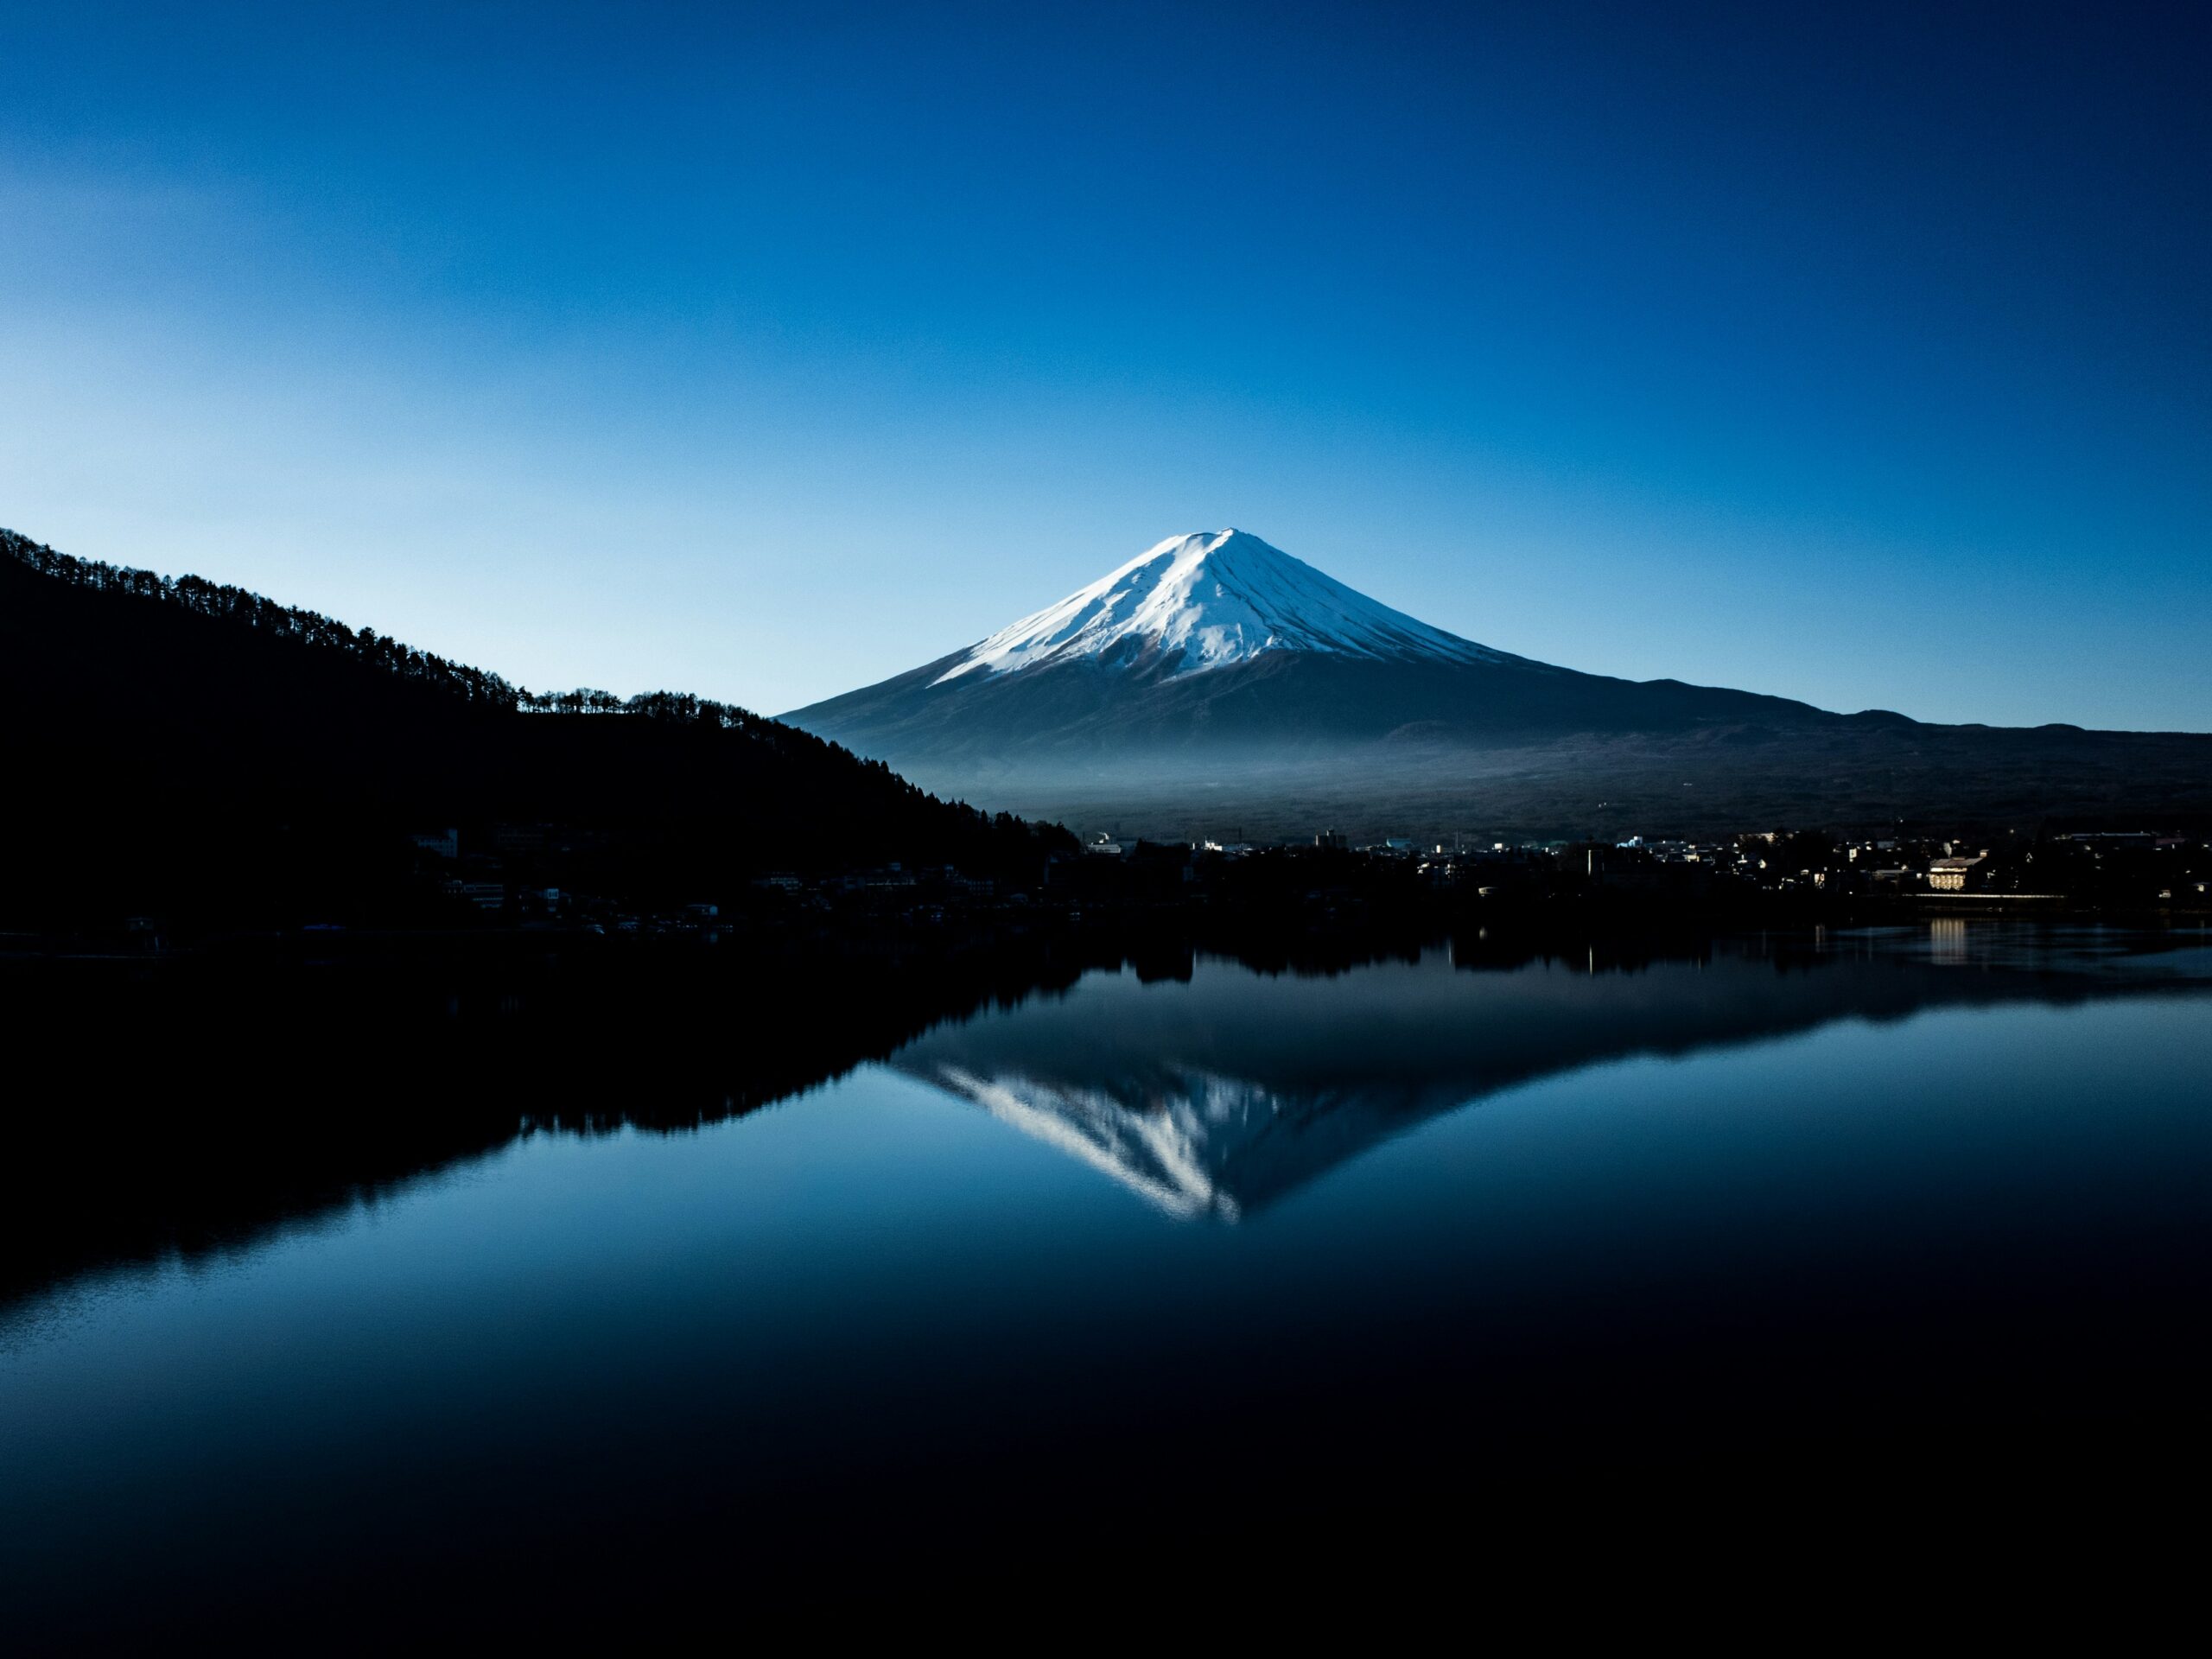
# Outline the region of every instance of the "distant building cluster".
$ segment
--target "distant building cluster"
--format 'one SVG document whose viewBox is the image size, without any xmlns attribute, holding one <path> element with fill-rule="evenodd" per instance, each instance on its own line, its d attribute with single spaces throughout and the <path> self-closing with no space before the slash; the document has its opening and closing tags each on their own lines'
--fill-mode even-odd
<svg viewBox="0 0 2212 1659">
<path fill-rule="evenodd" d="M 1716 879 L 1760 890 L 2029 898 L 2076 892 L 2085 879 L 2107 876 L 2155 881 L 2150 897 L 2183 900 L 2207 895 L 2212 838 L 2138 830 L 2064 831 L 2047 836 L 1933 834 L 1837 837 L 1818 830 L 1761 830 L 1719 839 L 1644 838 L 1604 842 L 1394 836 L 1355 845 L 1344 831 L 1325 826 L 1301 841 L 1251 842 L 1237 832 L 1161 842 L 1101 830 L 1085 838 L 1071 861 L 1176 870 L 1179 882 L 1255 857 L 1306 855 L 1377 861 L 1416 871 L 1430 886 L 1507 892 L 1534 880 L 1573 878 L 1592 887 L 1689 893 Z M 589 851 L 590 834 L 548 824 L 496 825 L 470 835 L 451 826 L 422 830 L 408 838 L 419 867 L 448 899 L 512 918 L 594 921 L 623 928 L 694 928 L 715 919 L 714 905 L 692 903 L 653 916 L 612 910 L 531 876 L 549 861 Z M 754 894 L 796 902 L 921 908 L 1031 902 L 1030 893 L 945 866 L 891 864 L 830 874 L 766 873 L 749 883 Z M 1070 858 L 1046 859 L 1041 885 L 1065 887 L 1074 877 Z"/>
<path fill-rule="evenodd" d="M 1338 918 L 1357 912 L 1361 882 L 1404 882 L 1479 905 L 1549 899 L 1578 893 L 1694 907 L 1732 897 L 1802 894 L 1809 900 L 1916 900 L 1930 908 L 2050 906 L 2081 899 L 2199 910 L 2212 906 L 2212 839 L 2138 830 L 1835 836 L 1818 830 L 1758 830 L 1715 839 L 1513 840 L 1471 834 L 1395 835 L 1357 843 L 1343 830 L 1325 825 L 1297 840 L 1253 841 L 1236 830 L 1165 842 L 1096 830 L 1073 852 L 1046 856 L 1032 881 L 970 875 L 950 865 L 894 863 L 841 871 L 772 871 L 750 879 L 738 911 L 938 929 L 952 918 L 1184 903 L 1227 895 Z M 456 918 L 468 912 L 499 926 L 721 939 L 747 924 L 718 897 L 651 909 L 592 896 L 546 878 L 592 852 L 593 833 L 542 823 L 425 827 L 406 838 L 420 878 Z"/>
<path fill-rule="evenodd" d="M 1322 827 L 1306 841 L 1255 844 L 1236 832 L 1166 844 L 1200 864 L 1306 847 L 1320 854 L 1348 854 L 1410 865 L 1432 886 L 1503 897 L 1570 880 L 1586 887 L 1696 896 L 1719 882 L 1745 891 L 2018 901 L 2056 901 L 2090 889 L 2111 889 L 2135 902 L 2198 905 L 2212 898 L 2212 837 L 2133 830 L 2061 831 L 2042 836 L 1960 832 L 1837 836 L 1816 830 L 1760 830 L 1712 839 L 1631 836 L 1619 841 L 1503 840 L 1460 832 L 1446 836 L 1394 836 L 1357 844 L 1336 827 Z M 1150 843 L 1101 832 L 1086 842 L 1087 854 L 1126 860 Z"/>
<path fill-rule="evenodd" d="M 1162 842 L 1100 831 L 1045 854 L 1016 874 L 979 874 L 937 861 L 767 871 L 738 880 L 732 890 L 677 895 L 654 905 L 589 892 L 601 832 L 547 823 L 419 828 L 397 849 L 412 864 L 420 925 L 726 941 L 760 928 L 939 931 L 958 924 L 988 938 L 998 930 L 1209 906 L 1249 924 L 1350 925 L 1385 913 L 1397 918 L 1457 915 L 1588 903 L 1716 918 L 1909 914 L 1964 916 L 2046 910 L 2212 918 L 2212 835 L 2125 829 L 1834 836 L 1819 830 L 1758 830 L 1714 839 L 1514 840 L 1470 834 L 1390 836 L 1359 843 L 1326 825 L 1295 840 L 1252 841 L 1237 830 Z M 172 949 L 171 931 L 161 917 L 136 916 L 86 948 L 124 956 L 159 956 Z M 45 950 L 41 935 L 0 935 L 0 956 Z M 346 931 L 334 920 L 302 927 L 318 937 Z"/>
</svg>

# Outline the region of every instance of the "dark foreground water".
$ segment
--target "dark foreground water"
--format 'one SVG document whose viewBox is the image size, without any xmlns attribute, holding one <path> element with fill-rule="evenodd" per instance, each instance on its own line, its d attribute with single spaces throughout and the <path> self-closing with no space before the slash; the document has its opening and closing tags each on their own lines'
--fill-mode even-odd
<svg viewBox="0 0 2212 1659">
<path fill-rule="evenodd" d="M 2212 939 L 1937 925 L 1935 930 L 1734 943 L 1612 968 L 1596 955 L 1472 964 L 1450 951 L 1303 979 L 1202 957 L 1154 974 L 1107 970 L 924 1034 L 824 1084 L 794 1076 L 680 1129 L 595 1073 L 601 1112 L 559 1128 L 479 1077 L 476 1120 L 321 1133 L 299 1165 L 276 1155 L 327 1103 L 435 1093 L 392 1014 L 314 1076 L 288 1051 L 272 1082 L 249 1008 L 165 1060 L 175 1090 L 124 1111 L 97 1071 L 48 1083 L 39 1110 L 113 1112 L 112 1131 L 51 1143 L 48 1176 L 16 1179 L 17 1271 L 0 1315 L 0 1628 L 43 1640 L 167 1630 L 316 1646 L 378 1630 L 556 1628 L 858 1592 L 908 1573 L 944 1585 L 1066 1573 L 1118 1599 L 1380 1570 L 1497 1533 L 1628 1511 L 1795 1526 L 1867 1512 L 2106 1529 L 2201 1482 L 2212 1234 Z M 168 1232 L 145 1230 L 162 1170 L 117 1174 L 129 1203 L 96 1197 L 155 1122 L 222 1122 L 226 1082 L 256 1076 L 259 1116 L 167 1185 L 235 1185 L 207 1215 L 169 1191 Z M 741 1074 L 747 1041 L 690 1016 L 640 1044 L 721 1047 Z M 557 1026 L 522 1044 L 560 1066 Z M 41 1185 L 78 1195 L 25 1217 Z"/>
</svg>

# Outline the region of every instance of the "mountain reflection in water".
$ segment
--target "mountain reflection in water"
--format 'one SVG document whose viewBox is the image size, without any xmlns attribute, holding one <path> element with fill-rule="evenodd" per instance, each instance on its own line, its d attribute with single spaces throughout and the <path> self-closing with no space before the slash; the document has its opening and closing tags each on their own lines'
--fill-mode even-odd
<svg viewBox="0 0 2212 1659">
<path fill-rule="evenodd" d="M 2125 996 L 2212 977 L 2212 950 L 2188 938 L 2156 941 L 2092 930 L 2037 932 L 1938 920 L 1930 929 L 1722 941 L 1694 957 L 1602 967 L 1597 953 L 1499 966 L 1438 946 L 1416 963 L 1384 963 L 1336 980 L 1248 975 L 1227 962 L 1203 963 L 1189 982 L 1167 990 L 1093 981 L 1081 999 L 1045 999 L 920 1037 L 893 1057 L 897 1068 L 973 1102 L 1005 1122 L 1104 1172 L 1172 1216 L 1234 1220 L 1254 1213 L 1414 1124 L 1545 1076 L 1638 1054 L 1670 1056 L 1775 1037 L 1840 1020 L 1897 1020 L 1927 1008 Z"/>
<path fill-rule="evenodd" d="M 1751 1580 L 1727 1529 L 1804 1558 L 1822 1526 L 1840 1554 L 1921 1524 L 1947 1570 L 1961 1536 L 2108 1537 L 2202 1483 L 2212 1181 L 2212 938 L 1947 925 L 1933 929 L 1519 951 L 1479 937 L 1381 957 L 1233 961 L 1174 938 L 1042 938 L 969 957 L 943 946 L 814 958 L 617 950 L 545 956 L 7 970 L 18 1076 L 0 1190 L 0 1627 L 21 1649 L 419 1646 L 423 1633 L 634 1647 L 640 1618 L 748 1618 L 781 1600 L 817 1620 L 867 1586 L 893 1598 L 1063 1581 L 1071 1609 L 1129 1584 L 1218 1589 L 1232 1611 L 1260 1592 L 1304 1616 L 1309 1579 L 1374 1608 L 1427 1583 L 1464 1603 L 1516 1548 L 1596 1579 L 1676 1539 L 1696 1585 Z M 1599 1523 L 1635 1534 L 1608 1556 L 1585 1548 Z"/>
<path fill-rule="evenodd" d="M 874 1059 L 944 1090 L 1109 1174 L 1173 1217 L 1244 1217 L 1411 1125 L 1535 1078 L 1637 1053 L 1669 1054 L 1947 1006 L 2087 1001 L 2212 982 L 2212 949 L 2202 935 L 1941 921 L 1928 927 L 1540 950 L 1471 939 L 1380 955 L 1206 957 L 1185 939 L 1048 941 L 978 958 L 829 956 L 753 968 L 685 957 L 333 964 L 289 969 L 168 963 L 69 971 L 16 963 L 5 986 L 26 1091 L 10 1127 L 16 1154 L 0 1172 L 0 1321 L 56 1286 L 115 1268 L 245 1250 L 271 1231 L 319 1224 L 537 1133 L 686 1132 L 788 1099 Z"/>
</svg>

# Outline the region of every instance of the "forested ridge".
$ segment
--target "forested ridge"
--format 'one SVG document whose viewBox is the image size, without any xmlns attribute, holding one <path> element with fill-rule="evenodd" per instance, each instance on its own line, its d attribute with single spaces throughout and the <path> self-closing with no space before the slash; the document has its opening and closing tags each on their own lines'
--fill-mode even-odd
<svg viewBox="0 0 2212 1659">
<path fill-rule="evenodd" d="M 593 690 L 538 693 L 377 632 L 224 584 L 76 559 L 10 531 L 0 533 L 0 685 L 7 710 L 0 759 L 20 805 L 0 832 L 0 925 L 41 912 L 158 902 L 261 913 L 374 907 L 378 893 L 399 880 L 405 833 L 453 824 L 528 822 L 572 828 L 591 845 L 594 879 L 645 899 L 713 898 L 766 868 L 822 869 L 901 859 L 989 872 L 1033 864 L 1066 834 L 939 799 L 838 746 L 730 704 L 664 690 L 623 699 Z"/>
<path fill-rule="evenodd" d="M 529 702 L 531 696 L 493 673 L 448 661 L 365 627 L 355 629 L 334 619 L 276 601 L 251 591 L 188 574 L 179 577 L 74 557 L 10 530 L 0 529 L 0 551 L 30 570 L 83 591 L 152 601 L 192 614 L 253 629 L 260 633 L 346 656 L 397 676 L 439 687 L 464 700 L 486 706 L 514 709 Z"/>
</svg>

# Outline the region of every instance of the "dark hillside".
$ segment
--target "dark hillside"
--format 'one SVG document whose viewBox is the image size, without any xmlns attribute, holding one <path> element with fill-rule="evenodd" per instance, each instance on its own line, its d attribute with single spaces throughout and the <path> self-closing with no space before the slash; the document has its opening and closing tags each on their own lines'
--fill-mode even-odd
<svg viewBox="0 0 2212 1659">
<path fill-rule="evenodd" d="M 652 901 L 707 899 L 766 868 L 823 869 L 899 860 L 988 871 L 1031 862 L 1046 833 L 939 800 L 835 745 L 742 710 L 670 693 L 619 702 L 601 692 L 534 696 L 487 674 L 231 588 L 83 563 L 0 531 L 0 768 L 12 804 L 0 831 L 0 922 L 33 923 L 157 906 L 270 920 L 377 913 L 405 881 L 411 832 L 458 824 L 550 823 L 592 847 L 595 871 L 613 888 Z"/>
</svg>

